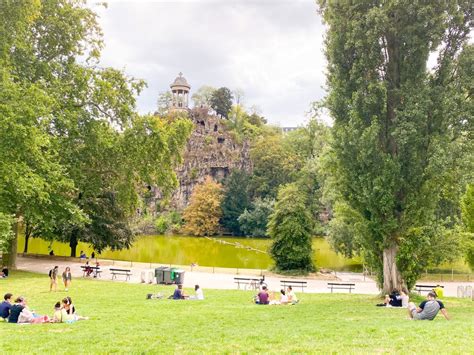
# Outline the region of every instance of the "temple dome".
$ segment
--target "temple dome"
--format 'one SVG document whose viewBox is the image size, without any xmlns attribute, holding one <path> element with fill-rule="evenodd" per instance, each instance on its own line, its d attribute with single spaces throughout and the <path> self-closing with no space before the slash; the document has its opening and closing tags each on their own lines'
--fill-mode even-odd
<svg viewBox="0 0 474 355">
<path fill-rule="evenodd" d="M 170 88 L 172 88 L 178 86 L 185 87 L 189 89 L 190 89 L 190 86 L 185 78 L 184 78 L 182 73 L 179 73 L 179 74 L 174 81 L 170 86 Z"/>
</svg>

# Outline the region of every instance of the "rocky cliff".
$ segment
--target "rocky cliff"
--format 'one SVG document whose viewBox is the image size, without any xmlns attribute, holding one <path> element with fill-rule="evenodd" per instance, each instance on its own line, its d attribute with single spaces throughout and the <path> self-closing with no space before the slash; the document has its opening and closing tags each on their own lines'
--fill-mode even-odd
<svg viewBox="0 0 474 355">
<path fill-rule="evenodd" d="M 171 200 L 171 207 L 180 210 L 184 209 L 187 205 L 192 192 L 195 185 L 203 182 L 206 176 L 210 176 L 217 181 L 221 181 L 234 169 L 239 169 L 247 171 L 251 171 L 251 163 L 249 155 L 249 146 L 248 142 L 238 143 L 225 128 L 223 119 L 217 116 L 209 114 L 207 109 L 203 108 L 196 108 L 189 111 L 189 118 L 194 122 L 194 128 L 186 147 L 184 155 L 184 162 L 176 171 L 179 183 L 177 190 L 173 194 Z"/>
</svg>

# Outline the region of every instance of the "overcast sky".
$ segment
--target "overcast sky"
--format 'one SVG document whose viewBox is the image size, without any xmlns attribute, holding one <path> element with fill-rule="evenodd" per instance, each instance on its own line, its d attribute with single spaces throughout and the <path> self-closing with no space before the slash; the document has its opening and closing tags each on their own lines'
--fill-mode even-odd
<svg viewBox="0 0 474 355">
<path fill-rule="evenodd" d="M 140 112 L 153 112 L 156 108 L 156 100 L 159 93 L 167 90 L 179 72 L 183 72 L 191 87 L 191 94 L 202 85 L 244 90 L 245 95 L 244 102 L 247 107 L 257 105 L 265 117 L 272 123 L 284 126 L 297 126 L 307 121 L 306 115 L 312 102 L 324 96 L 324 83 L 325 59 L 323 53 L 323 41 L 324 27 L 317 12 L 314 0 L 185 0 L 161 1 L 131 0 L 127 1 L 109 0 L 107 9 L 94 7 L 99 14 L 106 46 L 101 60 L 104 65 L 124 69 L 127 74 L 143 79 L 148 83 L 148 88 L 139 96 L 138 107 Z"/>
</svg>

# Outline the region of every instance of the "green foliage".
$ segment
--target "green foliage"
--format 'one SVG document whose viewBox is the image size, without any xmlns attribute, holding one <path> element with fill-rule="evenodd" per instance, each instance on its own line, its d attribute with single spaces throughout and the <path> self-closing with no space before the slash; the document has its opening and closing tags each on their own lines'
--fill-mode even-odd
<svg viewBox="0 0 474 355">
<path fill-rule="evenodd" d="M 213 92 L 210 101 L 212 109 L 214 109 L 218 115 L 223 116 L 221 117 L 227 118 L 232 106 L 233 95 L 229 89 L 225 87 L 221 87 Z"/>
<path fill-rule="evenodd" d="M 245 209 L 243 213 L 238 217 L 238 221 L 240 225 L 240 228 L 244 235 L 248 236 L 259 237 L 263 237 L 267 235 L 267 226 L 270 215 L 272 214 L 274 210 L 275 200 L 266 198 L 267 199 L 256 198 L 252 203 L 250 209 Z"/>
<path fill-rule="evenodd" d="M 158 115 L 163 116 L 167 114 L 172 102 L 172 94 L 169 90 L 159 94 L 157 101 L 157 111 Z"/>
<path fill-rule="evenodd" d="M 276 198 L 279 186 L 294 181 L 301 166 L 301 162 L 295 159 L 294 155 L 287 151 L 283 145 L 283 137 L 278 134 L 272 134 L 270 135 L 264 135 L 258 138 L 251 149 L 251 157 L 253 164 L 253 171 L 250 188 L 252 196 L 264 198 L 267 197 L 272 198 Z"/>
<path fill-rule="evenodd" d="M 179 212 L 175 211 L 167 212 L 161 214 L 155 221 L 155 226 L 157 234 L 164 234 L 168 232 L 178 232 L 181 228 L 183 223 L 182 218 Z"/>
<path fill-rule="evenodd" d="M 4 253 L 7 252 L 9 244 L 14 237 L 14 234 L 12 228 L 12 224 L 14 223 L 14 219 L 12 217 L 0 212 L 0 252 Z"/>
<path fill-rule="evenodd" d="M 238 105 L 233 105 L 229 113 L 228 118 L 224 123 L 227 130 L 230 131 L 234 138 L 238 143 L 242 143 L 246 139 L 253 140 L 262 133 L 262 128 L 264 120 L 263 118 L 255 114 L 250 115 L 246 112 L 242 106 Z"/>
<path fill-rule="evenodd" d="M 212 99 L 213 95 L 216 90 L 216 89 L 210 86 L 205 85 L 201 87 L 192 95 L 192 99 L 195 107 L 212 107 Z"/>
<path fill-rule="evenodd" d="M 207 236 L 217 234 L 219 226 L 219 221 L 222 215 L 221 203 L 222 199 L 222 186 L 208 177 L 202 184 L 196 185 L 191 196 L 190 201 L 183 214 L 183 218 L 185 222 L 183 229 L 184 232 L 199 236 Z"/>
<path fill-rule="evenodd" d="M 169 227 L 169 222 L 165 215 L 161 215 L 156 219 L 155 223 L 155 227 L 158 234 L 165 234 L 167 231 Z"/>
<path fill-rule="evenodd" d="M 0 7 L 0 103 L 0 136 L 0 149 L 2 160 L 0 167 L 0 211 L 25 218 L 27 223 L 39 227 L 47 238 L 69 239 L 74 256 L 77 237 L 102 248 L 108 243 L 114 248 L 130 245 L 132 234 L 125 220 L 134 212 L 140 198 L 136 186 L 155 185 L 168 194 L 177 184 L 173 170 L 181 160 L 181 151 L 192 128 L 192 122 L 179 117 L 171 121 L 151 116 L 138 117 L 135 111 L 135 98 L 145 85 L 143 81 L 128 77 L 119 70 L 97 66 L 103 42 L 96 15 L 85 3 L 78 1 L 53 0 L 45 2 L 34 1 L 25 3 L 3 2 Z M 54 236 L 53 229 L 62 231 Z"/>
<path fill-rule="evenodd" d="M 383 265 L 386 256 L 390 251 L 402 248 L 401 242 L 415 230 L 427 230 L 434 224 L 440 203 L 451 181 L 455 181 L 461 161 L 458 148 L 466 133 L 466 120 L 473 115 L 464 110 L 471 100 L 465 91 L 458 92 L 461 87 L 467 87 L 461 73 L 456 71 L 459 61 L 459 55 L 468 38 L 473 18 L 472 8 L 468 1 L 438 3 L 402 1 L 378 4 L 351 2 L 331 2 L 320 0 L 320 9 L 329 28 L 326 39 L 326 55 L 328 59 L 328 83 L 330 90 L 325 104 L 329 109 L 334 119 L 332 151 L 329 156 L 332 160 L 333 185 L 339 192 L 339 198 L 365 220 L 368 230 L 361 244 L 365 258 L 377 272 L 385 291 L 397 288 L 419 270 L 404 263 L 402 275 L 396 272 L 383 273 L 383 266 L 387 271 L 396 265 Z M 431 72 L 427 70 L 428 56 L 436 50 L 438 55 L 438 66 Z M 403 250 L 414 255 L 419 250 Z"/>
<path fill-rule="evenodd" d="M 305 198 L 298 189 L 297 184 L 289 184 L 282 187 L 279 191 L 275 209 L 268 224 L 268 235 L 274 240 L 270 249 L 270 254 L 274 260 L 277 270 L 287 271 L 292 270 L 299 270 L 303 272 L 314 271 L 315 268 L 312 261 L 312 228 L 311 217 L 308 213 Z"/>
<path fill-rule="evenodd" d="M 224 196 L 222 202 L 222 213 L 221 224 L 234 235 L 242 235 L 242 230 L 241 230 L 238 218 L 246 209 L 250 207 L 249 193 L 248 189 L 249 185 L 249 175 L 244 171 L 234 169 L 224 183 Z"/>
<path fill-rule="evenodd" d="M 467 232 L 465 238 L 465 256 L 466 260 L 472 269 L 474 269 L 474 185 L 468 185 L 465 194 L 462 199 L 461 202 L 462 217 L 465 228 Z"/>
</svg>

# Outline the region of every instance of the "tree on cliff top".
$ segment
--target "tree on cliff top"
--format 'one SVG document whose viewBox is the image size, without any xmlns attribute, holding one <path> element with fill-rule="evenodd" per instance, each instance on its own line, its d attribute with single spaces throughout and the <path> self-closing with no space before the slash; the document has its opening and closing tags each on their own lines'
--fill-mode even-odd
<svg viewBox="0 0 474 355">
<path fill-rule="evenodd" d="M 184 232 L 199 236 L 205 236 L 217 234 L 219 227 L 219 221 L 222 215 L 221 203 L 222 199 L 222 188 L 221 184 L 215 182 L 208 176 L 203 183 L 195 186 L 188 205 L 183 214 L 183 218 L 185 222 L 183 229 Z"/>
<path fill-rule="evenodd" d="M 217 114 L 223 116 L 221 117 L 227 118 L 230 110 L 231 110 L 233 97 L 232 93 L 229 89 L 225 87 L 221 87 L 213 92 L 210 100 L 211 106 L 216 112 Z"/>
<path fill-rule="evenodd" d="M 472 121 L 472 115 L 458 114 L 471 95 L 455 96 L 461 100 L 454 101 L 452 95 L 457 86 L 451 84 L 456 79 L 457 58 L 467 41 L 473 19 L 472 1 L 416 2 L 407 0 L 388 2 L 356 2 L 319 0 L 320 9 L 328 26 L 326 42 L 329 93 L 326 103 L 334 119 L 332 152 L 333 160 L 333 174 L 337 181 L 338 191 L 350 214 L 357 216 L 366 231 L 359 240 L 358 248 L 377 273 L 379 284 L 386 293 L 405 284 L 405 276 L 413 271 L 399 266 L 399 250 L 405 238 L 418 232 L 431 231 L 430 225 L 436 223 L 435 214 L 444 181 L 451 171 L 447 166 L 453 145 L 457 144 L 466 121 Z M 433 233 L 426 233 L 420 243 L 413 243 L 413 248 L 438 248 L 430 244 Z M 438 53 L 437 67 L 432 71 L 427 70 L 428 56 L 436 49 Z"/>
</svg>

